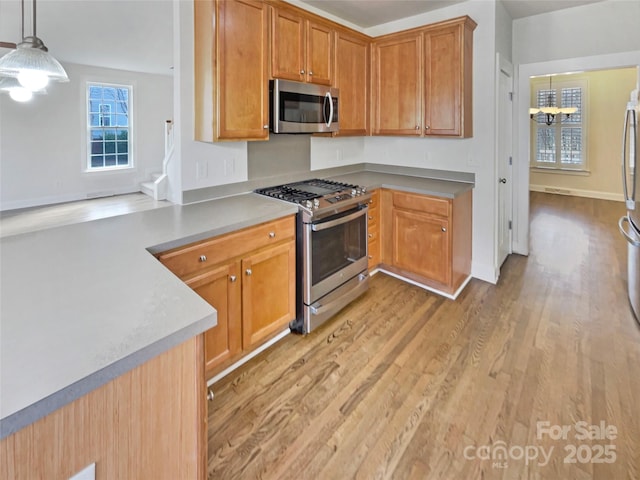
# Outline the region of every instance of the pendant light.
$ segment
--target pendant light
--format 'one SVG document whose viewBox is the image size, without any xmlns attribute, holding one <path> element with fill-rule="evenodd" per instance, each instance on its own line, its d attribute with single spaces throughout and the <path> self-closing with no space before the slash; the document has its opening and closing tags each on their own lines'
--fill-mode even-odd
<svg viewBox="0 0 640 480">
<path fill-rule="evenodd" d="M 552 125 L 556 116 L 564 114 L 568 119 L 571 114 L 578 112 L 576 107 L 568 107 L 560 108 L 554 105 L 552 93 L 550 92 L 547 98 L 547 105 L 543 107 L 533 107 L 529 109 L 530 118 L 532 119 L 539 113 L 545 114 L 545 119 L 544 123 L 549 126 Z M 552 90 L 552 77 L 550 74 L 549 79 L 549 90 Z"/>
<path fill-rule="evenodd" d="M 44 89 L 50 81 L 68 82 L 69 79 L 63 67 L 48 51 L 42 40 L 37 37 L 36 30 L 36 0 L 33 0 L 33 10 L 32 14 L 33 22 L 32 36 L 24 36 L 24 0 L 21 0 L 21 11 L 22 23 L 21 27 L 22 41 L 16 45 L 16 49 L 0 58 L 0 77 L 15 77 L 23 87 L 33 92 L 40 91 Z"/>
</svg>

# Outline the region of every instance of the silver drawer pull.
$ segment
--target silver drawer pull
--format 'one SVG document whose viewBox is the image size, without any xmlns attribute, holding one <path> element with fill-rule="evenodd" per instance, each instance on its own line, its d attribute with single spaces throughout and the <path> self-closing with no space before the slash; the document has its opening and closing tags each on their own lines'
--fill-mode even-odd
<svg viewBox="0 0 640 480">
<path fill-rule="evenodd" d="M 373 217 L 372 216 L 368 216 L 368 220 L 373 220 Z"/>
<path fill-rule="evenodd" d="M 448 230 L 444 227 L 441 228 L 442 232 L 446 232 Z"/>
<path fill-rule="evenodd" d="M 231 283 L 232 283 L 236 282 L 237 278 L 235 275 L 231 275 L 229 278 Z"/>
<path fill-rule="evenodd" d="M 368 234 L 368 237 L 371 238 L 373 237 L 373 234 Z"/>
<path fill-rule="evenodd" d="M 207 261 L 207 257 L 205 255 L 201 255 L 199 258 L 200 263 L 201 262 L 205 262 Z"/>
<path fill-rule="evenodd" d="M 269 237 L 271 238 L 275 238 L 276 235 L 275 232 L 269 232 Z"/>
<path fill-rule="evenodd" d="M 246 272 L 247 277 L 248 276 L 252 275 L 252 270 L 250 269 L 246 269 L 245 274 Z"/>
</svg>

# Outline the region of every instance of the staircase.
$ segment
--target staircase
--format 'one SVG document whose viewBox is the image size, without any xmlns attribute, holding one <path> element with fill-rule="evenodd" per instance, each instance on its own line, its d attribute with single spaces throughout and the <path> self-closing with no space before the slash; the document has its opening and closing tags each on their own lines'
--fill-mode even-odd
<svg viewBox="0 0 640 480">
<path fill-rule="evenodd" d="M 174 150 L 173 122 L 170 120 L 165 121 L 165 155 L 163 161 L 161 173 L 151 173 L 152 180 L 147 182 L 142 182 L 140 185 L 141 192 L 157 200 L 165 200 L 167 196 L 167 186 L 168 180 L 167 171 L 167 167 Z"/>
</svg>

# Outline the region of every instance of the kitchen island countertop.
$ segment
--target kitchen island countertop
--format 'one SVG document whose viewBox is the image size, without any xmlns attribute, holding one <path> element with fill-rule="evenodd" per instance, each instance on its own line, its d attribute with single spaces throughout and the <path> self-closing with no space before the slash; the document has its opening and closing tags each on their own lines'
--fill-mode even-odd
<svg viewBox="0 0 640 480">
<path fill-rule="evenodd" d="M 200 240 L 296 213 L 297 206 L 253 194 L 247 194 L 181 206 L 171 206 L 0 238 L 0 439 L 5 437 L 93 390 L 161 353 L 216 325 L 216 311 L 161 264 L 152 254 Z"/>
</svg>

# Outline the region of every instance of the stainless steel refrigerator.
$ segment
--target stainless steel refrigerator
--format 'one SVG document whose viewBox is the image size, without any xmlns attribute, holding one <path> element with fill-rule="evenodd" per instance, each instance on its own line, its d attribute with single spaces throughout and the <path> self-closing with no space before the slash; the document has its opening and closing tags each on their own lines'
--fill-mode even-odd
<svg viewBox="0 0 640 480">
<path fill-rule="evenodd" d="M 622 169 L 623 190 L 627 213 L 619 222 L 619 229 L 628 242 L 628 294 L 631 306 L 636 318 L 640 323 L 640 172 L 638 150 L 638 122 L 640 118 L 640 77 L 636 89 L 632 91 L 626 109 L 623 136 Z"/>
</svg>

